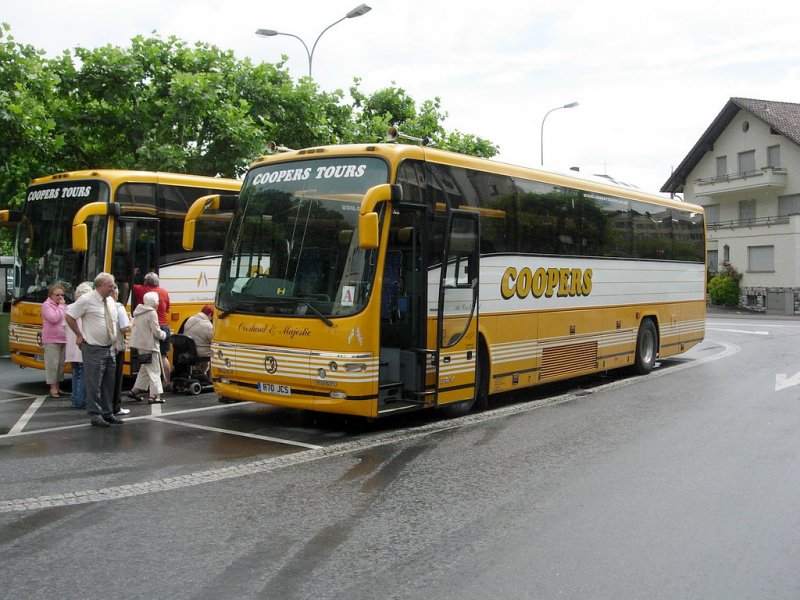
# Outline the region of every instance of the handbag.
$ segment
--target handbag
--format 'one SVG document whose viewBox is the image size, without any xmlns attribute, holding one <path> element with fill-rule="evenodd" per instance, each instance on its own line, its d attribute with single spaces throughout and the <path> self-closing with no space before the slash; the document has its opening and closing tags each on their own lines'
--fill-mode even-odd
<svg viewBox="0 0 800 600">
<path fill-rule="evenodd" d="M 152 361 L 152 352 L 148 352 L 144 353 L 139 353 L 137 357 L 138 363 L 141 364 L 150 364 Z"/>
</svg>

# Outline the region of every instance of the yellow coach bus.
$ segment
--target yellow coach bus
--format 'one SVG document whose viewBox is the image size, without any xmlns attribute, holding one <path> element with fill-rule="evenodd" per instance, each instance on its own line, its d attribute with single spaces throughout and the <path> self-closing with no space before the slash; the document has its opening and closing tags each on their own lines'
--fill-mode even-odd
<svg viewBox="0 0 800 600">
<path fill-rule="evenodd" d="M 703 340 L 705 309 L 705 236 L 703 208 L 586 178 L 517 167 L 421 146 L 381 143 L 312 148 L 264 157 L 252 163 L 232 216 L 217 289 L 212 369 L 215 391 L 223 397 L 327 412 L 376 417 L 413 409 L 439 407 L 456 416 L 486 403 L 491 394 L 622 367 L 648 373 L 658 358 L 678 354 Z M 194 220 L 188 216 L 183 247 L 193 248 Z M 193 217 L 205 207 L 219 208 L 219 198 L 199 199 Z"/>
<path fill-rule="evenodd" d="M 213 194 L 236 194 L 242 184 L 237 180 L 167 173 L 114 170 L 87 170 L 52 175 L 36 179 L 30 184 L 22 211 L 0 211 L 0 224 L 17 227 L 14 262 L 14 278 L 9 331 L 9 343 L 12 360 L 21 366 L 43 368 L 41 305 L 46 298 L 49 286 L 58 282 L 65 286 L 67 302 L 72 302 L 74 289 L 82 281 L 91 281 L 101 271 L 113 273 L 120 286 L 120 301 L 128 304 L 132 283 L 139 283 L 148 270 L 158 272 L 162 286 L 169 292 L 171 301 L 170 325 L 175 331 L 185 319 L 213 300 L 229 216 L 208 216 L 198 222 L 201 244 L 189 253 L 182 249 L 181 238 L 186 211 L 198 197 Z"/>
</svg>

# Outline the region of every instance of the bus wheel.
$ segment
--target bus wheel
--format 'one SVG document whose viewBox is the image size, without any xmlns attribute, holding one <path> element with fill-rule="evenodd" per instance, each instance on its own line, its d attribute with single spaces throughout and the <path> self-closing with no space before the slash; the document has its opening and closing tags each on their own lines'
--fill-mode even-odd
<svg viewBox="0 0 800 600">
<path fill-rule="evenodd" d="M 650 373 L 655 365 L 657 353 L 657 333 L 655 325 L 651 319 L 645 319 L 640 325 L 637 338 L 635 361 L 633 367 L 634 372 L 641 375 Z"/>
</svg>

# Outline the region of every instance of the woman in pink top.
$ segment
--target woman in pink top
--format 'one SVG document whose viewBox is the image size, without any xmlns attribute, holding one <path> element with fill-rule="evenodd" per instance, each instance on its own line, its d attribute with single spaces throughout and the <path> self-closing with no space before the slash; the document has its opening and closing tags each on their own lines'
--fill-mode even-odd
<svg viewBox="0 0 800 600">
<path fill-rule="evenodd" d="M 65 313 L 66 313 L 65 288 L 60 284 L 53 284 L 48 291 L 48 297 L 43 304 L 41 309 L 43 322 L 42 335 L 42 341 L 44 348 L 44 355 L 46 382 L 50 387 L 50 398 L 59 398 L 63 393 L 59 388 L 59 384 L 63 381 L 64 377 L 66 334 Z"/>
</svg>

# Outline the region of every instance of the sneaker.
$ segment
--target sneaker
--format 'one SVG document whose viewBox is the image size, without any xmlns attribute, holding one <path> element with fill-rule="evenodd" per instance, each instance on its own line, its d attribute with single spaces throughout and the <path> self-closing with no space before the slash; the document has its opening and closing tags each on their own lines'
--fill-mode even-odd
<svg viewBox="0 0 800 600">
<path fill-rule="evenodd" d="M 123 415 L 127 415 L 130 413 L 130 409 L 122 408 L 121 408 L 113 414 L 116 416 Z"/>
</svg>

